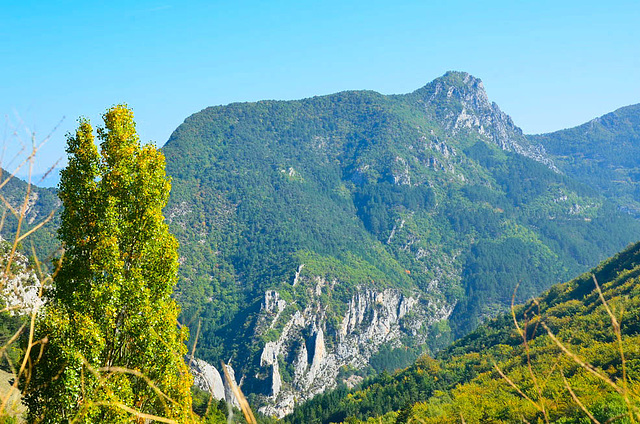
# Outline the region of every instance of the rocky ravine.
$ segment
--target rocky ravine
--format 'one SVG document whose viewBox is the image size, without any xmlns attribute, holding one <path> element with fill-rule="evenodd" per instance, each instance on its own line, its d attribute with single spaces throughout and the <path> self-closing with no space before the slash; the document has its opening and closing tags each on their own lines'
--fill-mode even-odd
<svg viewBox="0 0 640 424">
<path fill-rule="evenodd" d="M 269 385 L 266 395 L 261 395 L 259 411 L 264 414 L 281 418 L 292 411 L 295 405 L 336 386 L 341 382 L 351 385 L 357 384 L 363 377 L 341 373 L 341 369 L 361 369 L 367 366 L 371 357 L 376 354 L 382 345 L 397 347 L 403 346 L 402 336 L 411 336 L 416 344 L 424 343 L 432 325 L 448 318 L 453 309 L 453 305 L 427 299 L 419 294 L 406 295 L 395 289 L 379 290 L 361 287 L 352 297 L 336 331 L 328 326 L 327 309 L 319 301 L 322 290 L 330 290 L 338 282 L 316 277 L 311 281 L 303 281 L 302 284 L 314 286 L 316 297 L 305 309 L 297 309 L 281 298 L 279 292 L 271 289 L 265 293 L 256 327 L 256 336 L 271 329 L 284 317 L 285 322 L 276 341 L 267 342 L 261 352 L 259 377 Z M 224 391 L 218 372 L 210 370 L 211 379 L 206 378 L 203 372 L 196 371 L 196 383 L 200 388 L 212 392 L 217 399 L 223 398 Z M 197 365 L 200 369 L 212 367 L 197 359 Z M 295 312 L 286 313 L 295 308 Z"/>
</svg>

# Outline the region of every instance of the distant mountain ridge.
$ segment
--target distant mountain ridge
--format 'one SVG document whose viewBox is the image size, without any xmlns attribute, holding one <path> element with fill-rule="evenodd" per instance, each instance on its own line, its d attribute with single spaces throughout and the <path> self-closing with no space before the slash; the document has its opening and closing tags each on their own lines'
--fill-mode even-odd
<svg viewBox="0 0 640 424">
<path fill-rule="evenodd" d="M 0 236 L 13 243 L 18 226 L 18 219 L 15 213 L 19 214 L 27 194 L 29 191 L 29 199 L 25 212 L 21 230 L 22 235 L 45 219 L 53 212 L 52 216 L 50 221 L 22 242 L 23 251 L 28 255 L 32 254 L 31 243 L 33 243 L 36 254 L 40 260 L 44 260 L 56 250 L 59 245 L 56 236 L 56 229 L 58 225 L 58 215 L 57 210 L 61 204 L 54 189 L 38 187 L 32 184 L 30 188 L 28 183 L 16 177 L 12 177 L 10 172 L 0 168 L 0 184 L 4 184 L 0 191 L 0 195 L 4 198 L 0 203 L 0 216 L 4 216 L 0 230 Z"/>
<path fill-rule="evenodd" d="M 564 173 L 599 189 L 609 198 L 625 210 L 640 217 L 640 104 L 621 108 L 576 127 L 546 134 L 526 136 L 529 140 L 542 146 L 554 157 L 558 167 Z"/>
<path fill-rule="evenodd" d="M 519 300 L 524 300 L 557 282 L 571 277 L 639 238 L 640 226 L 632 217 L 621 212 L 596 190 L 564 174 L 545 144 L 526 136 L 497 105 L 490 103 L 480 80 L 466 73 L 450 72 L 410 94 L 387 96 L 369 91 L 350 91 L 295 101 L 261 101 L 208 108 L 186 119 L 163 148 L 174 187 L 165 214 L 181 244 L 181 276 L 177 294 L 186 324 L 201 327 L 196 354 L 214 364 L 229 359 L 251 400 L 264 413 L 280 416 L 291 411 L 296 404 L 340 383 L 355 384 L 368 374 L 407 365 L 422 352 L 435 352 L 509 305 L 515 284 L 520 283 Z"/>
</svg>

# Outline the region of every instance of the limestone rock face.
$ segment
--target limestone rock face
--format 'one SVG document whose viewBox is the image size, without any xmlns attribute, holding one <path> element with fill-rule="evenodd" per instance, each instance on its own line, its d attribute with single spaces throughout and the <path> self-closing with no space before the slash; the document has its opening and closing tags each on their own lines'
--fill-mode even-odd
<svg viewBox="0 0 640 424">
<path fill-rule="evenodd" d="M 481 80 L 465 72 L 449 72 L 441 78 L 435 80 L 416 92 L 421 96 L 420 101 L 424 103 L 426 112 L 430 114 L 453 135 L 467 129 L 474 130 L 483 135 L 504 150 L 513 151 L 545 164 L 556 171 L 556 166 L 541 144 L 534 144 L 524 136 L 521 129 L 515 125 L 510 117 L 501 110 L 496 103 L 490 102 Z"/>
<path fill-rule="evenodd" d="M 218 370 L 214 366 L 203 360 L 196 358 L 186 358 L 190 368 L 191 372 L 194 377 L 194 385 L 200 389 L 211 394 L 215 400 L 219 400 L 223 399 L 234 406 L 239 407 L 239 403 L 231 389 L 226 383 Z M 235 381 L 235 372 L 231 366 L 226 365 L 231 378 Z"/>
<path fill-rule="evenodd" d="M 28 315 L 42 307 L 45 302 L 41 295 L 42 284 L 38 278 L 34 270 L 29 268 L 28 258 L 16 251 L 11 259 L 12 271 L 8 273 L 0 272 L 1 279 L 0 284 L 0 295 L 4 303 L 3 307 L 7 308 L 11 315 Z M 6 267 L 7 257 L 0 255 L 0 265 L 4 271 Z M 0 236 L 0 243 L 2 243 L 4 248 L 6 241 Z"/>
<path fill-rule="evenodd" d="M 215 367 L 203 360 L 195 358 L 190 361 L 191 367 L 191 371 L 194 377 L 194 385 L 199 388 L 209 393 L 217 400 L 225 399 L 225 388 L 223 380 L 219 372 Z"/>
<path fill-rule="evenodd" d="M 303 309 L 290 314 L 277 340 L 266 343 L 260 356 L 260 367 L 271 378 L 266 380 L 270 385 L 266 395 L 262 397 L 263 405 L 258 409 L 262 413 L 280 418 L 293 411 L 295 405 L 336 386 L 340 381 L 353 385 L 360 377 L 351 375 L 338 378 L 341 367 L 359 369 L 368 366 L 370 358 L 385 344 L 397 347 L 402 346 L 401 338 L 407 334 L 415 338 L 417 343 L 425 342 L 428 332 L 424 329 L 450 316 L 454 306 L 425 300 L 418 294 L 408 295 L 394 289 L 379 290 L 361 287 L 348 302 L 347 309 L 336 327 L 327 323 L 327 308 L 320 303 L 320 296 L 324 290 L 330 290 L 336 282 L 328 282 L 317 276 L 304 282 L 318 298 Z M 274 293 L 267 293 L 260 313 L 264 316 L 274 312 L 274 300 L 280 297 Z M 263 321 L 263 328 L 273 328 L 274 324 Z M 287 367 L 287 379 L 283 378 L 282 365 Z"/>
</svg>

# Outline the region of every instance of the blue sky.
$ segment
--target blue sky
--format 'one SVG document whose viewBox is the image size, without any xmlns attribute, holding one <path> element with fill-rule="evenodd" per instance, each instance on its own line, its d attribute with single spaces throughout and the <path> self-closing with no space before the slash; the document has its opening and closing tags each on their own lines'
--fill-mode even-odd
<svg viewBox="0 0 640 424">
<path fill-rule="evenodd" d="M 64 156 L 65 133 L 74 129 L 77 117 L 83 114 L 99 125 L 101 113 L 110 105 L 125 102 L 134 108 L 141 138 L 161 146 L 186 117 L 208 106 L 265 99 L 295 99 L 353 89 L 370 89 L 386 94 L 411 92 L 450 70 L 468 71 L 483 80 L 489 96 L 528 133 L 546 132 L 577 125 L 626 105 L 640 103 L 640 1 L 396 1 L 263 1 L 111 1 L 107 2 L 45 1 L 3 2 L 0 12 L 0 108 L 4 148 L 3 165 L 11 169 L 20 143 L 30 144 L 29 133 L 35 132 L 37 141 L 43 139 L 62 121 L 37 157 L 35 173 L 40 173 Z"/>
</svg>

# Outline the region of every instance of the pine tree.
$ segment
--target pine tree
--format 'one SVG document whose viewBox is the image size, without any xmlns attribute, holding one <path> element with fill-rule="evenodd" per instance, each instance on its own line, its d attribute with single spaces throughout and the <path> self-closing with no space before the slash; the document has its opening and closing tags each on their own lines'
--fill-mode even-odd
<svg viewBox="0 0 640 424">
<path fill-rule="evenodd" d="M 67 135 L 69 164 L 61 173 L 59 195 L 63 205 L 59 235 L 65 251 L 45 307 L 36 325 L 36 338 L 45 341 L 30 352 L 31 373 L 22 380 L 29 420 L 56 423 L 76 419 L 80 422 L 129 422 L 142 420 L 143 414 L 160 416 L 183 422 L 191 420 L 191 377 L 184 362 L 186 330 L 177 327 L 178 306 L 171 297 L 178 270 L 177 241 L 169 232 L 161 211 L 168 201 L 170 183 L 165 174 L 164 155 L 152 145 L 141 145 L 135 127 L 132 111 L 122 104 L 109 109 L 103 116 L 105 126 L 97 131 L 100 149 L 95 145 L 92 127 L 86 119 L 81 119 L 75 135 Z"/>
</svg>

